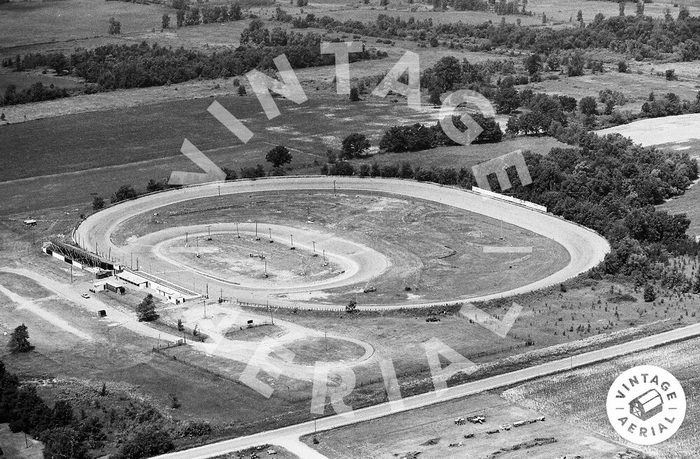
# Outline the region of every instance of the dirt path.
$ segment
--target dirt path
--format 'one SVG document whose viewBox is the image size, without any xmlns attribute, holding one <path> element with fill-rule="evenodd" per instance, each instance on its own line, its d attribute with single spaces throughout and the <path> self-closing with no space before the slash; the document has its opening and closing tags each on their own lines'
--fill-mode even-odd
<svg viewBox="0 0 700 459">
<path fill-rule="evenodd" d="M 0 292 L 9 298 L 12 302 L 17 304 L 18 309 L 26 309 L 40 318 L 65 331 L 85 340 L 90 341 L 94 340 L 92 336 L 74 327 L 57 315 L 39 306 L 33 301 L 17 294 L 1 285 L 0 286 Z"/>
</svg>

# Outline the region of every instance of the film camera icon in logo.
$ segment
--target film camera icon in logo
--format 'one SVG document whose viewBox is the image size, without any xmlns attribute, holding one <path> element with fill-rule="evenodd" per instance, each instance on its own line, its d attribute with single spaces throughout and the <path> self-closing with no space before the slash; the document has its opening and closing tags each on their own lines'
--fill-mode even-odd
<svg viewBox="0 0 700 459">
<path fill-rule="evenodd" d="M 667 371 L 656 366 L 644 365 L 629 369 L 615 379 L 608 393 L 606 407 L 609 420 L 618 434 L 628 441 L 641 445 L 652 445 L 665 441 L 675 434 L 682 424 L 686 409 L 686 400 L 684 391 L 677 379 Z"/>
</svg>

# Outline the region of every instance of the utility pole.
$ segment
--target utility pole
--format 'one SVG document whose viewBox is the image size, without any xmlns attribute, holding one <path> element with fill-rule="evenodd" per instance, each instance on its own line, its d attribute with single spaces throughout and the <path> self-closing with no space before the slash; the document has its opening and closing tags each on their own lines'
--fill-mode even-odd
<svg viewBox="0 0 700 459">
<path fill-rule="evenodd" d="M 334 179 L 333 184 L 333 193 L 335 197 L 336 194 L 336 182 Z"/>
<path fill-rule="evenodd" d="M 187 246 L 188 243 L 188 232 L 186 232 L 185 237 L 186 235 L 185 240 Z"/>
<path fill-rule="evenodd" d="M 290 250 L 295 250 L 293 239 L 293 235 L 291 233 L 290 236 L 291 246 Z"/>
<path fill-rule="evenodd" d="M 272 243 L 273 243 L 273 241 L 271 233 L 271 228 L 269 228 L 269 242 Z"/>
<path fill-rule="evenodd" d="M 207 225 L 208 233 L 208 239 L 206 240 L 210 241 L 212 240 L 211 235 L 211 230 L 210 232 L 211 226 L 212 225 Z"/>
<path fill-rule="evenodd" d="M 267 261 L 264 261 L 264 277 L 266 278 L 268 277 L 267 268 Z"/>
<path fill-rule="evenodd" d="M 206 283 L 206 298 L 209 298 L 208 283 Z"/>
<path fill-rule="evenodd" d="M 312 241 L 313 249 L 313 253 L 316 254 L 315 243 L 316 245 L 315 241 Z"/>
<path fill-rule="evenodd" d="M 261 240 L 260 239 L 258 235 L 258 223 L 256 220 L 255 225 L 255 240 L 257 241 Z"/>
<path fill-rule="evenodd" d="M 136 270 L 139 271 L 139 260 L 137 256 L 136 263 Z"/>
<path fill-rule="evenodd" d="M 237 238 L 240 238 L 241 237 L 239 231 L 239 224 L 240 223 L 236 222 L 236 226 Z"/>
</svg>

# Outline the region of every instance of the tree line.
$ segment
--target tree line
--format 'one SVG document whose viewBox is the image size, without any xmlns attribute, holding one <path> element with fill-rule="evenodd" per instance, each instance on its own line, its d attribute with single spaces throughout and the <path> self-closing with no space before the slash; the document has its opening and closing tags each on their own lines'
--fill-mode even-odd
<svg viewBox="0 0 700 459">
<path fill-rule="evenodd" d="M 682 9 L 675 19 L 668 12 L 663 19 L 642 15 L 615 16 L 607 18 L 599 12 L 586 23 L 582 12 L 577 27 L 556 28 L 542 27 L 527 27 L 516 24 L 486 22 L 481 24 L 451 23 L 434 24 L 431 18 L 422 20 L 411 17 L 407 19 L 380 14 L 373 23 L 354 20 L 341 21 L 325 16 L 318 18 L 311 13 L 293 25 L 303 27 L 321 27 L 329 31 L 388 38 L 422 41 L 434 36 L 446 40 L 461 40 L 467 49 L 478 51 L 487 51 L 497 48 L 521 49 L 546 54 L 562 50 L 602 48 L 617 52 L 631 54 L 637 59 L 651 58 L 657 59 L 674 53 L 678 59 L 689 61 L 700 58 L 700 18 L 688 14 L 687 9 Z"/>
<path fill-rule="evenodd" d="M 57 88 L 52 84 L 45 86 L 40 82 L 36 82 L 28 88 L 23 89 L 19 89 L 13 84 L 7 86 L 4 93 L 0 98 L 0 106 L 21 104 L 35 102 L 50 100 L 66 97 L 70 95 L 69 91 L 64 88 Z"/>
<path fill-rule="evenodd" d="M 284 53 L 293 68 L 302 68 L 334 64 L 334 56 L 320 53 L 321 35 L 314 33 L 302 34 L 277 28 L 270 31 L 258 20 L 253 20 L 241 35 L 242 46 L 234 50 L 220 50 L 209 54 L 181 47 L 176 49 L 144 42 L 132 45 L 109 44 L 91 49 L 78 49 L 69 56 L 59 53 L 34 53 L 3 60 L 4 66 L 22 70 L 44 67 L 55 69 L 57 74 L 69 73 L 82 78 L 93 85 L 93 91 L 98 91 L 166 85 L 198 79 L 226 78 L 243 74 L 253 69 L 272 71 L 276 69 L 273 59 Z M 372 49 L 350 54 L 350 62 L 365 59 L 377 59 L 386 57 L 386 53 Z"/>
</svg>

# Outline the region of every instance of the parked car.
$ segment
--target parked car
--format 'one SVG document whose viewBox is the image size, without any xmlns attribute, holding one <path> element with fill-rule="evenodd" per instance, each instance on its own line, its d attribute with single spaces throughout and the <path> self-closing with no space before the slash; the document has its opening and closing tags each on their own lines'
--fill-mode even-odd
<svg viewBox="0 0 700 459">
<path fill-rule="evenodd" d="M 86 293 L 84 293 L 80 296 L 85 299 L 89 299 L 91 297 Z"/>
</svg>

